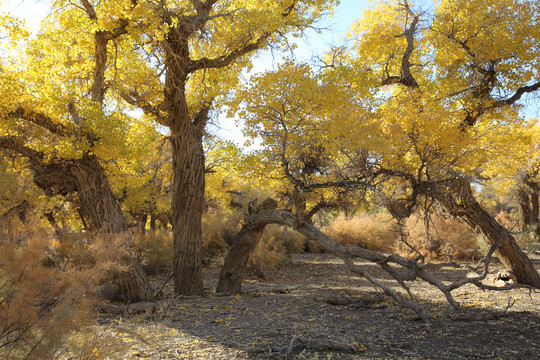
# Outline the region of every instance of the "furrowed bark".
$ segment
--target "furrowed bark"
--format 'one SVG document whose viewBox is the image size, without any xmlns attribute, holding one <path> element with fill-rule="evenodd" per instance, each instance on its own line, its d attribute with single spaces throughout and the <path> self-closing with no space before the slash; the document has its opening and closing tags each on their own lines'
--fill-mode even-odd
<svg viewBox="0 0 540 360">
<path fill-rule="evenodd" d="M 248 259 L 259 243 L 267 224 L 254 221 L 253 217 L 248 216 L 245 224 L 239 232 L 235 235 L 230 249 L 226 256 L 224 264 L 221 270 L 216 292 L 227 295 L 241 293 L 241 285 L 243 280 Z M 271 199 L 267 199 L 262 204 L 252 211 L 249 215 L 258 214 L 261 210 L 276 209 L 277 203 Z"/>
<path fill-rule="evenodd" d="M 464 179 L 454 181 L 444 189 L 438 189 L 432 192 L 433 198 L 452 216 L 460 220 L 471 227 L 475 231 L 480 234 L 487 244 L 492 245 L 501 242 L 496 252 L 499 258 L 506 268 L 516 276 L 519 283 L 532 286 L 536 288 L 540 288 L 540 276 L 536 270 L 533 263 L 524 253 L 520 248 L 513 237 L 506 228 L 497 222 L 490 214 L 485 211 L 475 199 L 469 181 Z"/>
<path fill-rule="evenodd" d="M 201 218 L 203 213 L 205 180 L 204 171 L 204 152 L 202 144 L 202 132 L 198 132 L 191 121 L 185 91 L 188 73 L 187 69 L 189 58 L 188 31 L 177 28 L 168 34 L 166 41 L 166 58 L 167 70 L 165 80 L 165 93 L 164 102 L 169 115 L 169 121 L 171 134 L 170 139 L 173 150 L 173 165 L 172 222 L 174 241 L 174 276 L 175 292 L 184 295 L 203 295 L 204 291 L 202 280 L 202 229 Z"/>
</svg>

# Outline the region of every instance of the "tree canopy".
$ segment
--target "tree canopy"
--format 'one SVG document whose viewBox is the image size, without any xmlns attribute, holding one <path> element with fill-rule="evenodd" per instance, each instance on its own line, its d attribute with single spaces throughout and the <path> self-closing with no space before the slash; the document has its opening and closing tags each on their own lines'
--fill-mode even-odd
<svg viewBox="0 0 540 360">
<path fill-rule="evenodd" d="M 378 204 L 401 221 L 419 207 L 439 210 L 464 221 L 481 233 L 490 245 L 497 244 L 504 263 L 518 273 L 519 280 L 538 286 L 540 279 L 530 266 L 519 268 L 524 259 L 513 239 L 480 205 L 475 195 L 489 182 L 511 177 L 527 186 L 521 198 L 533 215 L 538 207 L 538 136 L 538 120 L 524 116 L 525 99 L 540 90 L 540 8 L 536 1 L 516 0 L 479 1 L 439 0 L 429 12 L 406 0 L 376 2 L 351 25 L 346 43 L 336 46 L 314 63 L 302 63 L 292 58 L 265 72 L 246 77 L 259 50 L 281 51 L 335 7 L 336 1 L 311 0 L 101 1 L 56 1 L 34 36 L 17 19 L 7 14 L 1 16 L 2 48 L 0 83 L 0 148 L 11 157 L 25 180 L 15 179 L 13 173 L 1 174 L 12 184 L 32 181 L 49 196 L 61 196 L 81 209 L 81 215 L 97 232 L 124 232 L 132 219 L 169 212 L 174 236 L 175 292 L 187 295 L 202 295 L 201 216 L 210 202 L 228 204 L 235 193 L 258 187 L 274 194 L 302 225 L 321 209 L 359 208 L 365 204 Z M 247 155 L 237 145 L 211 140 L 207 126 L 216 116 L 238 117 L 248 138 L 260 140 L 260 149 Z M 22 198 L 14 185 L 6 189 L 6 198 Z M 19 201 L 1 199 L 7 210 Z"/>
</svg>

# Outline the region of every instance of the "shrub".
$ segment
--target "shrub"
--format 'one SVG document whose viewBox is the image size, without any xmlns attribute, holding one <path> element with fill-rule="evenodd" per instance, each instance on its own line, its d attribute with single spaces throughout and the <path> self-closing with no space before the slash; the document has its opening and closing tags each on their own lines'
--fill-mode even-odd
<svg viewBox="0 0 540 360">
<path fill-rule="evenodd" d="M 248 261 L 248 270 L 260 276 L 267 270 L 272 269 L 290 262 L 291 255 L 300 252 L 304 246 L 305 241 L 305 237 L 297 232 L 286 227 L 273 224 L 267 225 L 259 243 Z"/>
<path fill-rule="evenodd" d="M 403 230 L 406 241 L 423 255 L 431 259 L 469 259 L 482 248 L 476 234 L 457 220 L 436 215 L 431 215 L 429 237 L 426 233 L 426 229 L 422 214 L 413 214 L 405 222 Z M 368 214 L 364 213 L 350 217 L 340 214 L 328 225 L 322 228 L 322 231 L 334 240 L 345 246 L 360 246 L 370 250 L 391 253 L 396 253 L 408 257 L 417 257 L 417 253 L 401 241 L 401 233 L 396 221 L 392 219 L 390 215 L 385 213 Z M 309 247 L 316 250 L 321 248 L 311 242 Z"/>
<path fill-rule="evenodd" d="M 394 248 L 395 243 L 398 237 L 397 229 L 395 223 L 389 215 L 385 213 L 379 213 L 370 215 L 365 213 L 351 217 L 347 217 L 343 214 L 338 215 L 330 224 L 322 229 L 324 233 L 334 240 L 345 246 L 358 246 L 366 248 L 370 250 L 385 252 L 391 252 Z"/>
<path fill-rule="evenodd" d="M 218 260 L 223 258 L 229 247 L 227 240 L 233 236 L 240 228 L 240 221 L 243 215 L 239 212 L 235 211 L 218 210 L 212 209 L 203 214 L 202 221 L 202 256 L 206 259 Z M 171 231 L 164 230 L 153 232 L 149 232 L 146 234 L 134 234 L 135 243 L 135 247 L 141 259 L 143 266 L 148 275 L 154 274 L 163 269 L 172 270 L 174 247 L 173 235 Z"/>
<path fill-rule="evenodd" d="M 158 231 L 135 235 L 135 247 L 139 255 L 143 267 L 147 274 L 151 275 L 155 274 L 159 271 L 165 269 L 169 271 L 172 271 L 174 249 L 172 232 L 165 230 L 158 230 Z"/>
<path fill-rule="evenodd" d="M 95 259 L 89 254 L 88 247 L 94 239 L 94 234 L 87 232 L 66 233 L 66 232 L 51 241 L 51 246 L 54 250 L 55 254 L 61 259 L 66 262 L 79 265 L 92 264 Z"/>
<path fill-rule="evenodd" d="M 34 219 L 18 229 L 15 239 L 1 229 L 14 226 L 8 222 L 0 223 L 0 306 L 0 358 L 13 359 L 45 359 L 75 356 L 79 359 L 94 359 L 106 356 L 103 349 L 97 350 L 97 338 L 91 326 L 93 322 L 92 313 L 91 292 L 100 276 L 93 267 L 75 267 L 68 263 L 63 263 L 63 269 L 43 265 L 47 256 L 44 248 L 50 244 L 52 237 L 47 236 L 48 228 Z"/>
<path fill-rule="evenodd" d="M 471 259 L 480 249 L 479 240 L 477 235 L 465 225 L 454 219 L 433 214 L 430 216 L 429 237 L 426 231 L 426 226 L 424 221 L 423 214 L 413 214 L 405 222 L 406 241 L 423 255 L 430 259 L 448 260 L 449 259 Z M 407 257 L 416 257 L 418 254 L 401 241 L 396 244 L 396 252 Z"/>
<path fill-rule="evenodd" d="M 512 231 L 517 242 L 519 246 L 526 250 L 530 249 L 533 244 L 537 243 L 540 239 L 539 235 L 537 233 L 536 225 L 527 226 L 522 228 L 522 230 L 518 232 Z"/>
<path fill-rule="evenodd" d="M 241 226 L 241 221 L 243 218 L 243 214 L 239 211 L 232 211 L 217 209 L 211 209 L 203 214 L 202 221 L 203 232 L 202 239 L 202 248 L 203 258 L 218 259 L 224 257 L 229 247 L 229 245 L 225 239 L 240 230 Z"/>
</svg>

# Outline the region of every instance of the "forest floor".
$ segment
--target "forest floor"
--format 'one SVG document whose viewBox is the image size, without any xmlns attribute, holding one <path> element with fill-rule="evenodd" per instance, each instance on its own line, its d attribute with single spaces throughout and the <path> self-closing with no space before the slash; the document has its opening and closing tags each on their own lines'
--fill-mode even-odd
<svg viewBox="0 0 540 360">
<path fill-rule="evenodd" d="M 243 285 L 243 294 L 235 296 L 217 296 L 214 291 L 220 269 L 204 269 L 204 279 L 207 297 L 173 297 L 171 283 L 164 290 L 164 295 L 154 313 L 119 316 L 102 315 L 98 331 L 118 340 L 122 345 L 116 345 L 114 359 L 475 359 L 540 359 L 540 294 L 523 288 L 506 291 L 482 291 L 472 285 L 466 285 L 452 293 L 462 308 L 456 311 L 448 304 L 440 291 L 422 281 L 415 281 L 409 284 L 415 299 L 433 318 L 431 325 L 426 325 L 410 310 L 399 307 L 363 278 L 348 274 L 339 259 L 329 254 L 301 254 L 294 256 L 289 265 L 267 272 L 264 280 L 246 280 Z M 403 292 L 378 266 L 368 262 L 358 261 L 363 267 L 397 290 Z M 435 273 L 443 281 L 452 281 L 466 275 L 467 271 L 445 268 Z M 348 305 L 331 305 L 326 301 L 335 295 L 354 302 Z M 515 301 L 514 305 L 503 313 L 510 301 Z"/>
</svg>

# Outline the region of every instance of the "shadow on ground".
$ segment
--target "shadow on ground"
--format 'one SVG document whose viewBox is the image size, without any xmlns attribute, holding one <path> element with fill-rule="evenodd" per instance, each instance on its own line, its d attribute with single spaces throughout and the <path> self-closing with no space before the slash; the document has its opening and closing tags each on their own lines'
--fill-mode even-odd
<svg viewBox="0 0 540 360">
<path fill-rule="evenodd" d="M 129 345 L 118 354 L 121 358 L 176 359 L 259 359 L 270 358 L 309 359 L 537 359 L 540 353 L 540 295 L 525 289 L 516 289 L 505 292 L 483 292 L 469 285 L 455 291 L 454 296 L 463 308 L 456 311 L 450 307 L 438 290 L 422 282 L 413 282 L 411 288 L 416 300 L 434 318 L 430 325 L 423 324 L 410 310 L 396 306 L 391 299 L 382 299 L 373 307 L 358 306 L 354 299 L 363 300 L 380 292 L 365 280 L 348 274 L 338 260 L 330 255 L 303 254 L 295 257 L 290 265 L 271 272 L 265 281 L 245 281 L 243 294 L 238 296 L 215 296 L 212 290 L 217 282 L 217 270 L 205 270 L 205 284 L 209 290 L 208 296 L 203 298 L 174 298 L 169 287 L 155 314 L 120 318 L 106 317 L 101 320 L 103 329 L 122 338 Z M 463 275 L 462 271 L 445 270 L 436 273 L 442 280 L 451 281 Z M 340 296 L 353 300 L 352 304 L 341 306 L 330 305 L 325 301 L 332 296 Z M 330 343 L 329 347 L 314 349 L 307 348 L 299 341 L 287 348 L 295 336 L 313 344 Z M 397 289 L 396 284 L 372 264 L 362 263 L 366 268 Z M 356 351 L 332 349 L 331 344 L 345 344 Z M 515 305 L 502 314 L 510 299 Z"/>
</svg>

